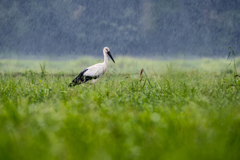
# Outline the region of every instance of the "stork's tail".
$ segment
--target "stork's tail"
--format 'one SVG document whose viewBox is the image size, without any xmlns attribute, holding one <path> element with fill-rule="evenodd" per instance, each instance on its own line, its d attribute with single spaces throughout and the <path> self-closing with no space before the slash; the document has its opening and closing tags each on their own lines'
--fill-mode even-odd
<svg viewBox="0 0 240 160">
<path fill-rule="evenodd" d="M 68 85 L 68 87 L 72 87 L 78 85 L 82 83 L 80 78 L 81 78 L 79 74 L 75 79 L 71 80 L 73 81 Z"/>
<path fill-rule="evenodd" d="M 68 87 L 72 87 L 80 84 L 82 83 L 77 84 L 79 83 L 72 82 L 68 85 Z"/>
<path fill-rule="evenodd" d="M 83 78 L 84 71 L 85 72 L 89 69 L 86 69 L 84 70 L 74 79 L 72 81 L 68 86 L 68 87 L 72 87 L 78 85 L 79 85 L 84 82 L 83 81 L 84 76 Z"/>
</svg>

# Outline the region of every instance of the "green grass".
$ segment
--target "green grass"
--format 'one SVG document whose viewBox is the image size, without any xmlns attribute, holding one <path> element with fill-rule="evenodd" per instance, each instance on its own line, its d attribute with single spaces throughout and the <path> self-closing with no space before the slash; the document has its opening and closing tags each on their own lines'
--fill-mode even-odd
<svg viewBox="0 0 240 160">
<path fill-rule="evenodd" d="M 111 62 L 107 73 L 94 85 L 85 84 L 71 88 L 67 87 L 69 83 L 83 68 L 99 61 L 86 57 L 79 60 L 66 61 L 0 60 L 0 159 L 85 159 L 102 159 L 106 160 L 115 159 L 177 159 L 216 159 L 240 159 L 240 86 L 238 77 L 234 79 L 232 64 L 227 66 L 231 62 L 223 59 L 179 60 L 166 61 L 135 59 L 128 57 L 117 57 L 115 65 Z M 141 67 L 146 71 L 141 81 L 139 77 Z M 236 59 L 236 67 L 240 65 L 240 59 Z"/>
</svg>

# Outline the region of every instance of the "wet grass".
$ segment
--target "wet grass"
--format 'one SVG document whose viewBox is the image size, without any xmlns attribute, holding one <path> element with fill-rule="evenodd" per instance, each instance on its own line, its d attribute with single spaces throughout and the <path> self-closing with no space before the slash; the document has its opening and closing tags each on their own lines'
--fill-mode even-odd
<svg viewBox="0 0 240 160">
<path fill-rule="evenodd" d="M 126 67 L 120 57 L 113 68 L 94 85 L 85 84 L 71 88 L 66 87 L 77 72 L 67 73 L 68 68 L 62 72 L 57 72 L 46 64 L 45 68 L 37 63 L 39 70 L 19 69 L 18 73 L 11 70 L 2 69 L 0 77 L 0 159 L 131 159 L 240 159 L 240 91 L 239 77 L 234 77 L 231 67 L 225 68 L 229 62 L 221 60 L 198 60 L 198 63 L 190 61 L 181 62 L 177 61 L 165 62 L 164 66 L 157 61 L 143 60 L 130 64 L 127 59 Z M 146 72 L 142 74 L 141 82 L 139 75 L 141 64 Z M 213 63 L 220 67 L 216 70 L 212 67 Z M 199 66 L 191 68 L 183 68 L 192 65 Z M 77 65 L 71 61 L 71 66 Z"/>
</svg>

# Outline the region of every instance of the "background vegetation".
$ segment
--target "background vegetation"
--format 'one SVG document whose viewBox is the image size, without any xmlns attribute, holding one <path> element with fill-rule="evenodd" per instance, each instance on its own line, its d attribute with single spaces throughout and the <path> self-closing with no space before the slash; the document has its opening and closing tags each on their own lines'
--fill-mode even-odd
<svg viewBox="0 0 240 160">
<path fill-rule="evenodd" d="M 123 0 L 119 1 L 115 0 L 103 0 L 99 1 L 91 0 L 13 0 L 1 0 L 0 5 L 0 52 L 6 56 L 11 52 L 21 55 L 37 54 L 38 53 L 50 55 L 64 55 L 73 54 L 98 55 L 104 46 L 108 46 L 117 53 L 123 55 L 127 54 L 136 55 L 163 55 L 171 57 L 180 54 L 203 56 L 224 56 L 226 52 L 226 48 L 232 46 L 238 54 L 239 53 L 240 35 L 240 0 L 171 0 Z"/>
</svg>

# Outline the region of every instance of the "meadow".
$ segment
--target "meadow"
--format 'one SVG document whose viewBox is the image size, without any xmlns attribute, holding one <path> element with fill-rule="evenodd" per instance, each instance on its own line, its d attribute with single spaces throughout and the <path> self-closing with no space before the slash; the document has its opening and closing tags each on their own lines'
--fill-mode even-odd
<svg viewBox="0 0 240 160">
<path fill-rule="evenodd" d="M 209 59 L 205 58 L 192 60 L 183 60 L 137 59 L 129 57 L 117 57 L 114 65 L 110 60 L 108 72 L 95 85 L 85 84 L 70 88 L 67 86 L 84 67 L 103 61 L 89 57 L 84 57 L 74 60 L 34 60 L 0 59 L 0 159 L 4 160 L 11 159 L 41 159 L 45 160 L 58 159 L 108 160 L 115 159 L 146 159 L 187 160 L 197 159 L 236 160 L 240 159 L 240 90 L 239 78 L 236 74 L 232 61 L 225 59 Z M 239 70 L 240 59 L 236 58 L 236 70 Z M 144 69 L 141 79 L 139 72 Z"/>
</svg>

